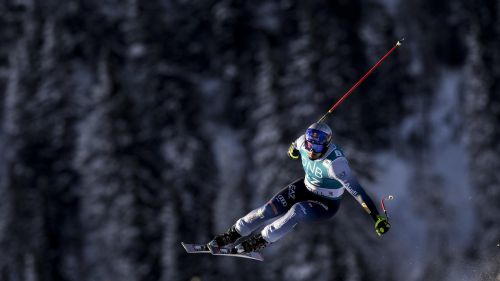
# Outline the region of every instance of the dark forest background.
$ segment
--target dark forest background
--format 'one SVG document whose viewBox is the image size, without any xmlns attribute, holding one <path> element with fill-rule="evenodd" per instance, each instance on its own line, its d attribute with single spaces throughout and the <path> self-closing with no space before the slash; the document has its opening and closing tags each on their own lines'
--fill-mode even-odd
<svg viewBox="0 0 500 281">
<path fill-rule="evenodd" d="M 278 1 L 98 0 L 72 1 L 0 0 L 0 281 L 71 281 L 280 280 L 350 281 L 389 280 L 500 280 L 500 4 L 498 0 L 475 1 L 395 0 Z M 391 193 L 397 199 L 388 204 L 393 230 L 382 238 L 376 237 L 371 220 L 348 195 L 335 219 L 322 224 L 298 226 L 294 232 L 264 251 L 267 261 L 260 263 L 246 260 L 185 254 L 179 242 L 205 242 L 266 200 L 280 188 L 303 173 L 300 163 L 286 157 L 287 146 L 318 118 L 401 37 L 407 37 L 402 45 L 328 120 L 365 189 L 377 200 Z"/>
</svg>

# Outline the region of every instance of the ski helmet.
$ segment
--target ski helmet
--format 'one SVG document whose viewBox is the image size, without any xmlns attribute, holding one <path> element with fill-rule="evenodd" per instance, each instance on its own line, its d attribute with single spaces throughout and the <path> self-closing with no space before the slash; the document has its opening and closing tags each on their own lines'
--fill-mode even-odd
<svg viewBox="0 0 500 281">
<path fill-rule="evenodd" d="M 324 153 L 328 148 L 331 142 L 332 136 L 332 131 L 329 126 L 324 123 L 314 123 L 306 129 L 305 138 L 305 149 L 312 152 L 317 153 Z"/>
</svg>

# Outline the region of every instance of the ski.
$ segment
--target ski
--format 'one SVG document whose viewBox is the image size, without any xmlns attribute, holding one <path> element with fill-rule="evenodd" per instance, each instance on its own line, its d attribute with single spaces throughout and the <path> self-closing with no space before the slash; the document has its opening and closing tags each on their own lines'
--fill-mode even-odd
<svg viewBox="0 0 500 281">
<path fill-rule="evenodd" d="M 242 253 L 233 253 L 231 252 L 232 248 L 221 247 L 221 248 L 208 245 L 208 247 L 213 255 L 228 256 L 238 257 L 255 260 L 261 261 L 265 260 L 262 254 L 258 252 Z"/>
<path fill-rule="evenodd" d="M 206 244 L 193 244 L 181 242 L 182 247 L 183 246 L 187 253 L 209 253 L 213 255 L 238 257 L 256 260 L 263 261 L 264 259 L 262 254 L 258 252 L 244 253 L 231 253 L 231 248 L 227 248 L 223 247 L 222 248 L 210 246 Z"/>
<path fill-rule="evenodd" d="M 182 246 L 183 246 L 187 253 L 211 253 L 210 249 L 208 248 L 207 244 L 190 244 L 182 242 L 181 241 Z"/>
</svg>

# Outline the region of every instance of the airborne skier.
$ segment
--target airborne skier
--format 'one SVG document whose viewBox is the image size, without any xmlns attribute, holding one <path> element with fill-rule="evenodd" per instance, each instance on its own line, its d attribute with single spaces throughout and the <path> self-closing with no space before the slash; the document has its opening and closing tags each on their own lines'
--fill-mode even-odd
<svg viewBox="0 0 500 281">
<path fill-rule="evenodd" d="M 390 225 L 386 217 L 380 215 L 374 203 L 361 186 L 351 170 L 343 151 L 337 145 L 332 142 L 332 131 L 329 126 L 324 123 L 314 123 L 307 129 L 305 133 L 289 146 L 288 155 L 294 159 L 301 159 L 305 173 L 305 177 L 297 179 L 288 185 L 271 198 L 268 202 L 239 219 L 226 232 L 216 236 L 208 245 L 218 248 L 233 244 L 241 237 L 247 236 L 262 226 L 271 219 L 277 219 L 267 225 L 258 233 L 233 247 L 233 253 L 249 253 L 265 247 L 277 241 L 290 231 L 298 224 L 304 222 L 322 221 L 333 217 L 339 208 L 342 196 L 345 190 L 353 196 L 371 217 L 375 224 L 375 229 L 378 235 L 385 234 L 390 229 Z"/>
<path fill-rule="evenodd" d="M 212 254 L 233 255 L 259 260 L 263 260 L 262 256 L 255 251 L 279 240 L 298 224 L 304 222 L 323 221 L 333 217 L 339 208 L 342 197 L 345 190 L 353 196 L 374 221 L 375 229 L 379 236 L 388 232 L 391 226 L 388 221 L 383 198 L 381 203 L 386 217 L 380 215 L 372 200 L 366 193 L 350 169 L 348 161 L 340 147 L 332 142 L 332 130 L 323 121 L 393 52 L 400 46 L 404 38 L 398 42 L 358 81 L 315 123 L 308 127 L 305 133 L 290 145 L 288 155 L 295 160 L 301 158 L 305 176 L 294 181 L 280 191 L 262 206 L 252 211 L 240 219 L 224 233 L 216 236 L 207 244 L 182 244 L 188 253 L 194 253 L 211 252 Z M 262 230 L 253 236 L 249 235 L 264 225 Z M 242 242 L 234 245 L 243 236 Z M 266 225 L 272 218 L 274 221 Z M 391 200 L 392 196 L 387 198 Z"/>
</svg>

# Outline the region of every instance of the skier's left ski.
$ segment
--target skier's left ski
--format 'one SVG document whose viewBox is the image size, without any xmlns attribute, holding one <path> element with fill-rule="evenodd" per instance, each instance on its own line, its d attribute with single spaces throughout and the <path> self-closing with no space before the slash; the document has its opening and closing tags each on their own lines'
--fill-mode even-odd
<svg viewBox="0 0 500 281">
<path fill-rule="evenodd" d="M 229 256 L 238 257 L 261 261 L 265 260 L 262 254 L 258 252 L 242 253 L 232 253 L 231 248 L 221 247 L 214 247 L 209 244 L 207 245 L 213 255 Z"/>
</svg>

